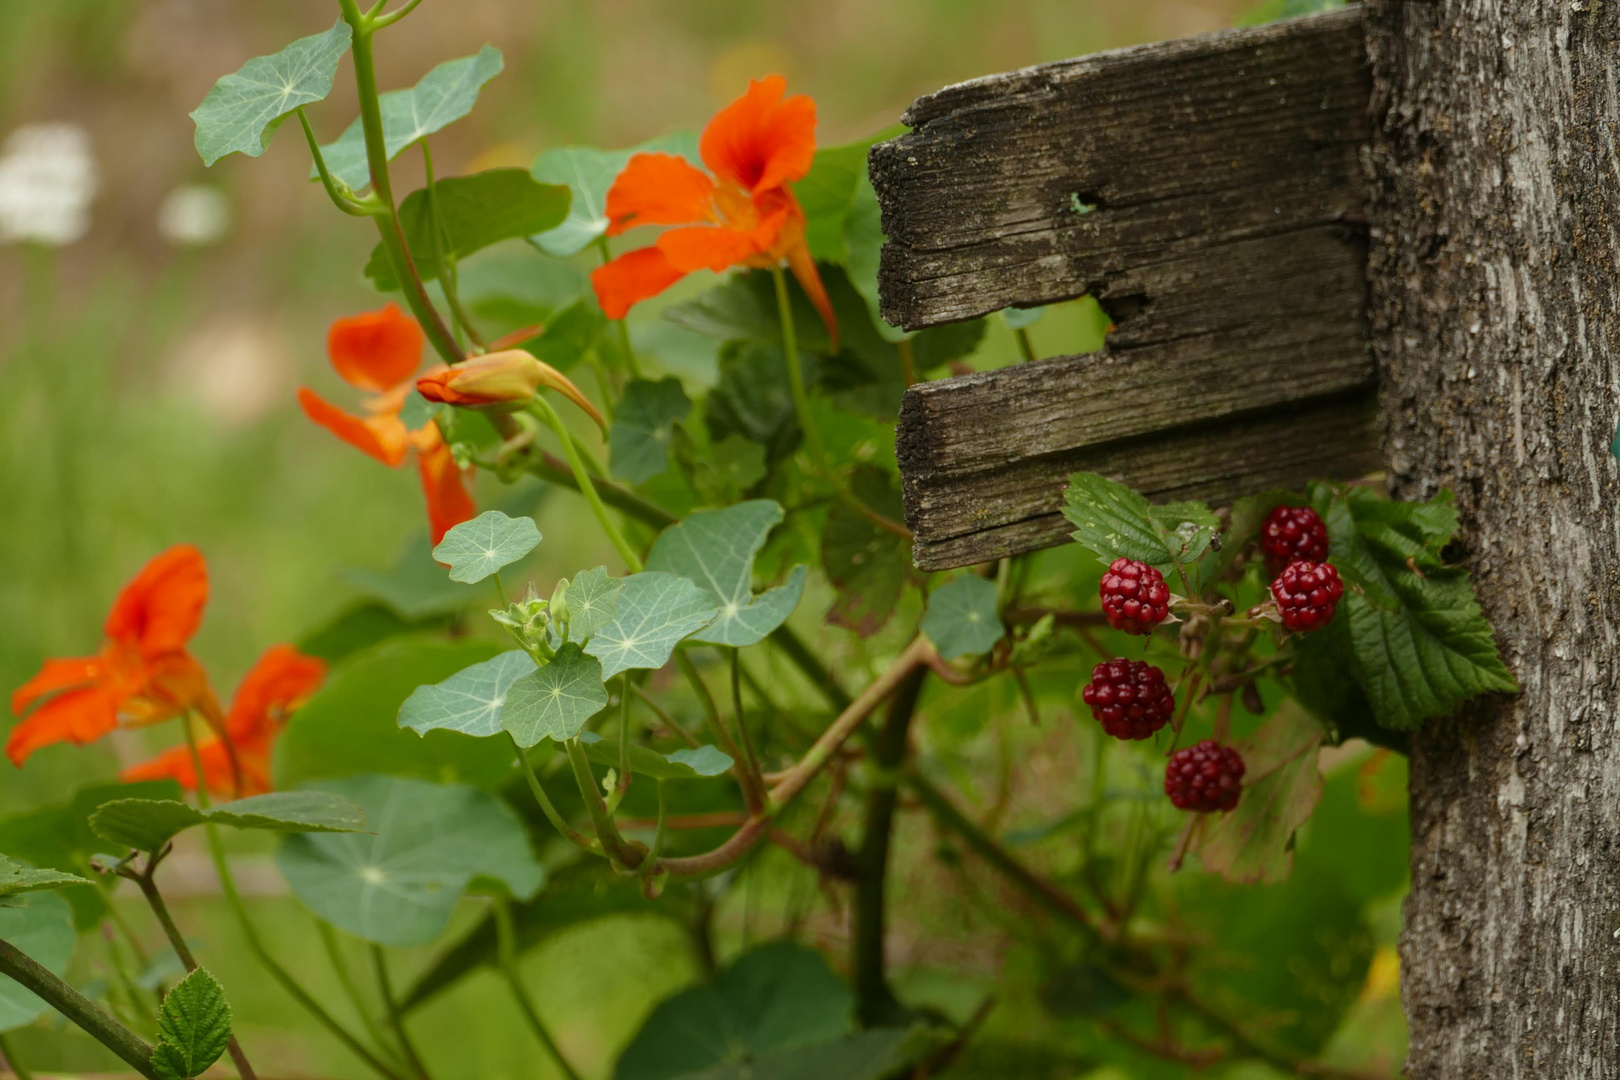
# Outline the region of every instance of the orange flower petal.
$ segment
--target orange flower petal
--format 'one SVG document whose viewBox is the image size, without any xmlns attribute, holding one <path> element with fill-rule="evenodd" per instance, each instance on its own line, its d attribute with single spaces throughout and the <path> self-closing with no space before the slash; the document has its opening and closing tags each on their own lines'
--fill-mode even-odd
<svg viewBox="0 0 1620 1080">
<path fill-rule="evenodd" d="M 116 696 L 99 685 L 64 692 L 47 702 L 13 727 L 7 740 L 6 753 L 15 766 L 21 767 L 33 752 L 43 747 L 64 741 L 85 745 L 114 730 L 118 724 L 119 701 Z"/>
<path fill-rule="evenodd" d="M 259 748 L 236 745 L 237 761 L 241 775 L 240 791 L 237 786 L 237 769 L 233 767 L 229 750 L 218 740 L 208 740 L 199 745 L 198 754 L 208 788 L 216 795 L 245 797 L 270 792 L 272 788 L 269 772 L 269 745 Z M 196 791 L 197 779 L 189 749 L 178 745 L 152 759 L 125 769 L 119 774 L 122 781 L 131 782 L 173 778 L 186 790 Z"/>
<path fill-rule="evenodd" d="M 775 75 L 751 82 L 745 93 L 713 117 L 700 138 L 700 154 L 713 173 L 756 194 L 802 178 L 810 170 L 815 150 L 816 111 L 813 100 L 804 94 L 783 99 L 787 79 Z"/>
<path fill-rule="evenodd" d="M 281 718 L 295 709 L 318 689 L 325 677 L 327 665 L 324 661 L 303 654 L 290 645 L 282 644 L 270 647 L 263 653 L 238 685 L 225 721 L 226 733 L 239 742 L 261 731 L 271 729 Z"/>
<path fill-rule="evenodd" d="M 182 648 L 198 628 L 208 597 L 207 566 L 199 550 L 190 545 L 177 545 L 154 557 L 120 593 L 104 625 L 105 634 L 114 641 L 136 645 L 144 657 L 151 657 Z"/>
<path fill-rule="evenodd" d="M 715 190 L 715 181 L 677 155 L 659 153 L 642 153 L 632 156 L 607 193 L 604 210 L 610 222 L 608 235 L 615 236 L 635 226 L 659 224 L 686 224 L 707 220 L 710 216 Z"/>
<path fill-rule="evenodd" d="M 334 321 L 328 333 L 328 353 L 333 366 L 341 377 L 357 388 L 378 392 L 390 390 L 410 378 L 419 365 L 425 337 L 419 326 L 396 305 L 391 303 L 380 310 Z"/>
<path fill-rule="evenodd" d="M 100 657 L 48 658 L 37 674 L 14 691 L 10 701 L 13 715 L 21 716 L 38 699 L 61 691 L 79 688 L 97 681 L 103 672 Z"/>
<path fill-rule="evenodd" d="M 298 392 L 299 403 L 310 419 L 361 451 L 391 467 L 397 467 L 403 463 L 407 448 L 408 433 L 403 422 L 395 415 L 385 414 L 364 418 L 354 416 L 332 405 L 307 388 L 301 387 Z"/>
<path fill-rule="evenodd" d="M 626 253 L 592 271 L 591 282 L 601 308 L 610 319 L 623 319 L 634 304 L 662 292 L 684 276 L 683 272 L 674 268 L 659 247 L 648 247 Z"/>
<path fill-rule="evenodd" d="M 757 256 L 763 251 L 757 239 L 758 231 L 715 227 L 693 227 L 668 230 L 658 238 L 657 247 L 666 257 L 670 265 L 682 273 L 705 269 L 720 272 Z"/>
<path fill-rule="evenodd" d="M 466 487 L 462 471 L 456 463 L 448 445 L 438 436 L 430 447 L 418 450 L 417 463 L 427 504 L 432 543 L 435 547 L 449 529 L 476 516 L 476 506 Z M 437 435 L 436 427 L 423 430 Z"/>
<path fill-rule="evenodd" d="M 120 718 L 126 725 L 143 726 L 160 722 L 195 710 L 202 713 L 212 726 L 219 727 L 221 712 L 203 668 L 188 652 L 174 652 L 154 658 L 147 666 L 143 685 L 120 705 Z"/>
</svg>

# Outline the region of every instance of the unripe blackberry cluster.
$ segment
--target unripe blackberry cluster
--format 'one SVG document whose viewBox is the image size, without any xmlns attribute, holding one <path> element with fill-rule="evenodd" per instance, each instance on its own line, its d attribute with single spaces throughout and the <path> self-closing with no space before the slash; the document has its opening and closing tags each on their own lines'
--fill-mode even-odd
<svg viewBox="0 0 1620 1080">
<path fill-rule="evenodd" d="M 1329 552 L 1329 539 L 1325 524 L 1315 511 L 1307 507 L 1278 506 L 1271 511 L 1262 526 L 1260 534 L 1260 546 L 1265 558 L 1268 572 L 1274 577 L 1290 564 L 1300 560 L 1320 563 L 1326 560 Z"/>
<path fill-rule="evenodd" d="M 1220 745 L 1212 739 L 1205 739 L 1194 745 L 1178 750 L 1171 757 L 1166 769 L 1164 788 L 1172 803 L 1179 809 L 1202 813 L 1232 810 L 1241 796 L 1241 779 L 1245 771 L 1245 765 L 1240 755 L 1232 748 Z"/>
<path fill-rule="evenodd" d="M 1343 584 L 1336 569 L 1330 564 L 1299 560 L 1288 565 L 1271 584 L 1271 591 L 1284 627 L 1298 633 L 1307 633 L 1326 625 L 1334 616 L 1337 602 L 1343 597 Z"/>
<path fill-rule="evenodd" d="M 1149 738 L 1171 720 L 1174 710 L 1174 699 L 1161 669 L 1147 662 L 1115 659 L 1097 665 L 1081 696 L 1107 734 L 1119 739 L 1140 740 Z"/>
<path fill-rule="evenodd" d="M 1146 635 L 1168 617 L 1170 593 L 1159 570 L 1145 563 L 1120 557 L 1114 561 L 1102 577 L 1099 591 L 1104 611 L 1110 626 L 1123 632 Z"/>
</svg>

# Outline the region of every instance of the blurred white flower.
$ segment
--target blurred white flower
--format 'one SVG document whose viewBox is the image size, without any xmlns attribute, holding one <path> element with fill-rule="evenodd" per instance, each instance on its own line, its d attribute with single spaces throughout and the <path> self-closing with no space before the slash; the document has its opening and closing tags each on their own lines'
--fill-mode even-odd
<svg viewBox="0 0 1620 1080">
<path fill-rule="evenodd" d="M 76 125 L 65 122 L 24 126 L 14 131 L 0 148 L 0 242 L 33 241 L 49 246 L 68 245 L 83 236 L 89 228 L 89 205 L 99 185 L 88 132 Z"/>
<path fill-rule="evenodd" d="M 231 218 L 229 201 L 223 192 L 215 187 L 204 185 L 184 185 L 171 190 L 161 203 L 158 214 L 158 229 L 163 238 L 175 246 L 205 246 L 218 242 L 226 234 Z"/>
</svg>

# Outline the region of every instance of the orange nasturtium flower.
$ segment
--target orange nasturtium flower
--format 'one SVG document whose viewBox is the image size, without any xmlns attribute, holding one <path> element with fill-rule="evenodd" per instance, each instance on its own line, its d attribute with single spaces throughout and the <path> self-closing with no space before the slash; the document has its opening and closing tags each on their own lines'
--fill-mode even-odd
<svg viewBox="0 0 1620 1080">
<path fill-rule="evenodd" d="M 290 645 L 276 645 L 265 651 L 239 684 L 223 726 L 228 745 L 218 737 L 202 741 L 197 748 L 205 782 L 212 793 L 240 797 L 266 793 L 271 790 L 270 761 L 273 744 L 287 718 L 318 689 L 326 673 L 326 662 L 300 653 Z M 197 788 L 197 776 L 188 746 L 181 745 L 123 771 L 122 780 L 133 781 L 173 778 L 189 791 Z"/>
<path fill-rule="evenodd" d="M 584 394 L 563 374 L 522 349 L 510 349 L 470 358 L 454 366 L 437 369 L 417 379 L 416 388 L 429 401 L 491 411 L 507 411 L 519 409 L 528 404 L 542 387 L 558 390 L 605 428 L 606 420 Z"/>
<path fill-rule="evenodd" d="M 415 322 L 392 303 L 379 310 L 334 321 L 328 335 L 328 355 L 336 371 L 350 385 L 373 394 L 363 402 L 364 416 L 352 415 L 327 402 L 307 387 L 300 387 L 297 398 L 309 418 L 361 451 L 391 467 L 400 467 L 410 449 L 415 449 L 435 546 L 450 528 L 473 517 L 477 511 L 463 475 L 436 424 L 431 421 L 412 432 L 400 416 L 420 363 L 425 337 Z"/>
<path fill-rule="evenodd" d="M 10 699 L 13 714 L 24 718 L 10 731 L 5 753 L 19 768 L 35 750 L 64 740 L 84 746 L 119 727 L 152 724 L 196 710 L 214 723 L 219 721 L 219 709 L 204 672 L 185 647 L 199 625 L 208 596 L 207 564 L 195 546 L 177 545 L 153 558 L 119 595 L 104 624 L 105 644 L 95 656 L 49 659 L 32 679 L 16 690 Z"/>
<path fill-rule="evenodd" d="M 815 154 L 816 105 L 806 94 L 783 98 L 787 81 L 779 75 L 751 82 L 746 92 L 711 118 L 698 144 L 703 161 L 714 174 L 712 178 L 678 156 L 661 153 L 634 154 L 608 191 L 605 207 L 611 237 L 641 225 L 670 226 L 651 247 L 628 252 L 592 272 L 592 282 L 603 312 L 621 320 L 635 303 L 660 293 L 687 273 L 706 268 L 719 273 L 733 266 L 775 268 L 785 261 L 822 317 L 836 348 L 838 325 L 807 244 L 805 215 L 788 185 L 807 175 Z"/>
</svg>

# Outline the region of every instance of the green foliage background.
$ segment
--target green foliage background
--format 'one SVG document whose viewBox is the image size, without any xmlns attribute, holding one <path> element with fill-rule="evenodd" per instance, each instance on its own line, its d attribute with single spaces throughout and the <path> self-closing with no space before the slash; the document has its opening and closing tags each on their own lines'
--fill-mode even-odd
<svg viewBox="0 0 1620 1080">
<path fill-rule="evenodd" d="M 188 113 L 219 73 L 330 23 L 332 5 L 306 0 L 199 6 L 118 0 L 0 0 L 0 128 L 67 118 L 90 128 L 103 178 L 90 237 L 58 253 L 0 247 L 0 620 L 0 689 L 16 686 L 47 656 L 90 652 L 109 597 L 145 558 L 170 542 L 196 542 L 209 557 L 215 592 L 196 648 L 225 691 L 265 645 L 286 639 L 338 655 L 360 626 L 414 618 L 441 629 L 464 587 L 394 569 L 408 535 L 419 567 L 425 543 L 414 477 L 384 471 L 306 422 L 291 401 L 299 382 L 339 394 L 321 348 L 330 319 L 378 303 L 361 272 L 371 243 L 364 229 L 342 228 L 317 188 L 304 183 L 305 149 L 286 132 L 259 163 L 236 158 L 205 174 L 192 151 Z M 434 139 L 441 176 L 531 162 L 542 149 L 575 142 L 615 148 L 700 123 L 750 77 L 778 69 L 819 102 L 823 146 L 867 137 L 891 124 L 914 95 L 978 74 L 1324 6 L 1273 3 L 1256 13 L 1237 1 L 888 0 L 883 3 L 427 0 L 381 55 L 384 87 L 408 86 L 435 63 L 493 41 L 506 55 L 506 72 L 487 87 L 477 113 Z M 1406 871 L 1403 763 L 1362 753 L 1341 758 L 1283 884 L 1238 888 L 1191 871 L 1164 888 L 1162 915 L 1191 912 L 1221 944 L 1195 978 L 1215 1003 L 1263 1003 L 1279 1043 L 1391 1076 L 1404 1040 L 1389 969 Z M 1001 883 L 914 813 L 897 830 L 895 961 L 902 996 L 965 1019 L 990 992 L 999 1000 L 981 1035 L 949 1075 L 1101 1080 L 1188 1075 L 1109 1036 L 1097 1017 L 1149 1026 L 1084 961 L 1017 932 Z M 1096 741 L 1076 721 L 1073 672 L 1032 679 L 1043 723 L 1030 725 L 1019 686 L 1005 674 L 961 694 L 929 689 L 920 741 L 933 766 L 994 814 L 1006 843 L 1063 879 L 1125 880 L 1154 869 L 1087 856 L 1098 838 L 1142 837 L 1166 825 L 1144 806 L 1155 778 L 1117 774 L 1108 805 L 1072 810 L 1077 783 L 1097 765 Z M 676 912 L 625 902 L 627 914 L 573 924 L 523 960 L 540 1009 L 587 1076 L 605 1076 L 655 1005 L 698 980 L 703 969 Z M 236 940 L 195 837 L 184 837 L 169 871 L 174 908 L 229 991 L 239 1034 L 266 1075 L 364 1076 L 262 976 Z M 440 1079 L 550 1076 L 494 975 L 485 971 L 423 1005 L 414 1026 Z M 847 928 L 820 901 L 815 874 L 769 849 L 727 882 L 716 918 L 721 961 L 789 930 L 839 956 Z M 61 801 L 161 742 L 123 733 L 92 748 L 52 747 L 19 772 L 0 762 L 0 815 Z M 658 316 L 716 284 L 698 274 L 632 320 L 638 350 L 698 395 L 739 364 L 696 330 L 698 311 L 676 322 Z M 613 558 L 573 497 L 492 484 L 480 504 L 533 508 L 547 541 L 525 570 L 541 581 Z M 315 926 L 271 867 L 272 840 L 242 833 L 231 839 L 264 931 L 289 956 L 319 956 Z M 219 185 L 237 216 L 223 244 L 197 251 L 168 248 L 154 227 L 157 203 L 176 184 Z M 390 771 L 493 788 L 505 768 L 479 746 L 444 741 L 390 762 Z M 865 641 L 816 623 L 834 593 L 815 576 L 793 624 L 833 663 L 861 665 L 895 647 L 892 634 Z M 36 1070 L 108 1069 L 101 1049 L 47 1019 L 10 1037 Z M 405 693 L 495 652 L 480 642 L 405 647 L 457 656 L 379 665 L 375 678 Z M 1056 307 L 1028 330 L 1040 354 L 1088 351 L 1101 341 L 1094 307 Z M 1037 557 L 1033 572 L 1094 592 L 1097 567 L 1076 547 Z M 314 715 L 286 748 L 304 778 L 330 776 Z M 984 369 L 1020 359 L 1013 333 L 995 318 L 971 363 Z M 81 985 L 110 977 L 95 941 L 80 949 L 70 976 Z M 502 266 L 498 248 L 463 268 L 464 294 Z M 572 285 L 538 275 L 527 286 L 542 309 Z M 323 964 L 309 964 L 309 986 L 333 1002 L 342 990 Z M 437 955 L 406 949 L 396 966 L 404 983 Z M 406 154 L 396 188 L 417 188 L 421 162 Z M 360 726 L 385 739 L 394 719 L 385 709 Z M 1277 1075 L 1254 1063 L 1224 1071 L 1236 1079 Z M 146 913 L 122 893 L 113 902 L 134 921 Z M 478 915 L 462 906 L 450 933 L 466 930 Z M 491 295 L 487 317 L 518 316 Z M 333 97 L 353 102 L 346 67 Z M 392 608 L 356 607 L 369 596 L 393 598 Z M 761 557 L 793 562 L 790 543 Z M 908 591 L 901 617 L 921 614 Z"/>
</svg>

